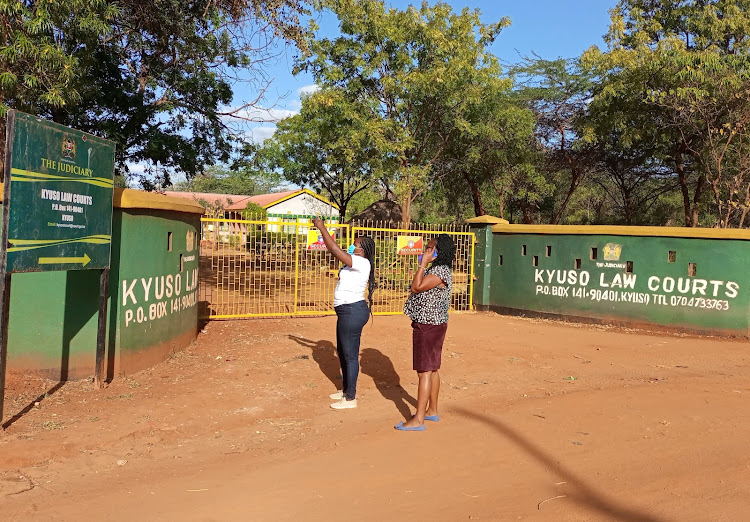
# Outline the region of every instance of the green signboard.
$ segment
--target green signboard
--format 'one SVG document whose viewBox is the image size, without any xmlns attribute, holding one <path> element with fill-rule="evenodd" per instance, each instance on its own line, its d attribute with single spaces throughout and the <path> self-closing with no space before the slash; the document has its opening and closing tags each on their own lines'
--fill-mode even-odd
<svg viewBox="0 0 750 522">
<path fill-rule="evenodd" d="M 10 149 L 10 183 L 5 186 L 5 203 L 9 202 L 8 229 L 7 272 L 51 271 L 56 270 L 100 269 L 109 267 L 110 259 L 114 161 L 115 146 L 112 142 L 19 112 L 11 112 L 8 131 L 13 133 Z"/>
</svg>

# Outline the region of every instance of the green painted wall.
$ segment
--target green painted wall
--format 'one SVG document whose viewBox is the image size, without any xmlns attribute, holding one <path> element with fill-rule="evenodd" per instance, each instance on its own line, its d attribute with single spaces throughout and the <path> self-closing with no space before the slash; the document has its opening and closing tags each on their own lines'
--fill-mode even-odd
<svg viewBox="0 0 750 522">
<path fill-rule="evenodd" d="M 738 239 L 722 239 L 636 236 L 632 235 L 496 233 L 485 235 L 487 228 L 477 227 L 478 243 L 489 240 L 490 246 L 476 251 L 488 253 L 481 259 L 477 256 L 475 269 L 483 267 L 489 272 L 489 279 L 479 271 L 474 300 L 478 306 L 518 313 L 529 312 L 591 319 L 607 323 L 645 325 L 726 335 L 747 337 L 750 332 L 750 272 L 746 269 L 750 250 L 750 241 Z"/>
<path fill-rule="evenodd" d="M 200 223 L 200 214 L 164 210 L 128 208 L 114 209 L 108 315 L 108 376 L 136 371 L 163 359 L 171 352 L 183 348 L 195 338 L 197 331 L 198 234 Z M 40 370 L 49 374 L 51 378 L 77 378 L 93 375 L 95 356 L 99 270 L 12 274 L 8 346 L 8 370 Z"/>
<path fill-rule="evenodd" d="M 75 378 L 93 375 L 96 341 L 99 271 L 83 271 L 22 273 L 12 275 L 8 343 L 8 369 L 34 369 L 47 371 L 51 378 Z"/>
<path fill-rule="evenodd" d="M 113 228 L 120 231 L 120 241 L 113 245 L 112 258 L 122 260 L 116 269 L 111 272 L 111 300 L 115 304 L 109 322 L 116 322 L 118 328 L 110 329 L 111 341 L 115 343 L 120 373 L 130 373 L 163 358 L 164 354 L 180 349 L 197 335 L 197 312 L 200 215 L 157 210 L 124 209 L 114 215 Z"/>
</svg>

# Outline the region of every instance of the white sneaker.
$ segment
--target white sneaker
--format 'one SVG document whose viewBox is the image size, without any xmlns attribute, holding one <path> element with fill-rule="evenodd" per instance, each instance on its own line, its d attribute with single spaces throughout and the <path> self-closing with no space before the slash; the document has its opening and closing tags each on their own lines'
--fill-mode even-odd
<svg viewBox="0 0 750 522">
<path fill-rule="evenodd" d="M 357 399 L 349 400 L 345 399 L 347 398 L 343 398 L 335 403 L 331 404 L 331 408 L 339 410 L 340 409 L 348 409 L 357 407 Z"/>
<path fill-rule="evenodd" d="M 339 391 L 329 395 L 329 398 L 333 400 L 340 400 L 344 397 L 343 390 L 339 390 Z"/>
</svg>

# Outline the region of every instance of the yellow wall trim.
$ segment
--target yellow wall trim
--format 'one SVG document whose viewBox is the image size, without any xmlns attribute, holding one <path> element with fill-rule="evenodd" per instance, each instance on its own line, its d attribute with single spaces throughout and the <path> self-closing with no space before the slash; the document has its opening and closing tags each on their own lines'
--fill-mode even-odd
<svg viewBox="0 0 750 522">
<path fill-rule="evenodd" d="M 750 240 L 750 230 L 746 229 L 691 228 L 687 227 L 657 227 L 623 226 L 583 225 L 526 225 L 516 224 L 508 225 L 500 224 L 492 227 L 493 233 L 504 234 L 545 234 L 568 235 L 608 235 L 631 236 L 666 237 L 716 239 Z"/>
<path fill-rule="evenodd" d="M 134 209 L 132 208 L 166 210 L 204 215 L 205 209 L 198 202 L 179 197 L 174 197 L 156 193 L 131 189 L 115 188 L 113 198 L 113 208 Z"/>
</svg>

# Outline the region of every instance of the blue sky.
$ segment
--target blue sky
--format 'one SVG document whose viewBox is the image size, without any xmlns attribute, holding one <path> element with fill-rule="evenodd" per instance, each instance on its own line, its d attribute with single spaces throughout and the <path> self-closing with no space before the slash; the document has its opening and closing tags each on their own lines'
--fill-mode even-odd
<svg viewBox="0 0 750 522">
<path fill-rule="evenodd" d="M 616 0 L 457 0 L 447 0 L 457 13 L 464 7 L 480 10 L 482 23 L 493 23 L 505 16 L 510 17 L 512 25 L 504 30 L 489 50 L 502 61 L 513 63 L 519 61 L 519 55 L 529 55 L 535 53 L 545 59 L 568 58 L 577 56 L 594 44 L 603 47 L 602 36 L 607 32 L 609 24 L 609 9 L 615 6 Z M 291 72 L 293 65 L 292 53 L 288 53 L 266 72 L 273 81 L 260 105 L 268 109 L 267 116 L 271 118 L 282 117 L 296 113 L 300 106 L 300 93 L 313 88 L 314 80 L 310 75 L 302 74 L 295 77 Z M 251 124 L 252 139 L 261 141 L 273 134 L 274 124 Z M 338 33 L 336 19 L 331 16 L 324 16 L 319 21 L 321 33 L 330 37 Z M 239 106 L 246 100 L 256 99 L 257 94 L 238 88 L 233 105 Z M 404 0 L 393 0 L 387 3 L 394 8 L 403 9 L 410 5 L 420 6 L 420 2 Z"/>
</svg>

